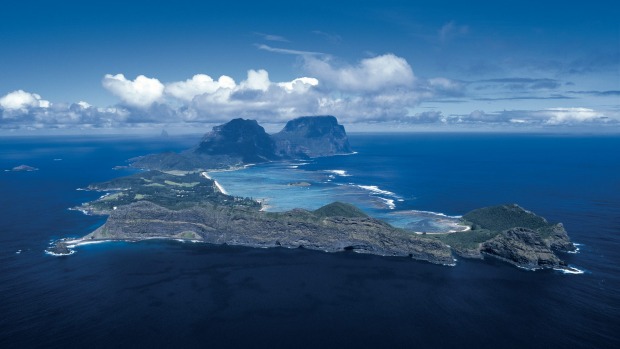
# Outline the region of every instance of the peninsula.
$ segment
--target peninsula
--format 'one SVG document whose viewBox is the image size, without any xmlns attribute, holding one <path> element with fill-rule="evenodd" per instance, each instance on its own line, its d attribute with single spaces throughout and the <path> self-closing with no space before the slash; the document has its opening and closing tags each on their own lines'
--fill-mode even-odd
<svg viewBox="0 0 620 349">
<path fill-rule="evenodd" d="M 304 248 L 329 252 L 350 251 L 388 256 L 401 256 L 438 264 L 453 265 L 456 261 L 454 255 L 469 258 L 495 257 L 521 267 L 532 269 L 549 268 L 570 269 L 555 252 L 568 252 L 576 250 L 561 224 L 550 224 L 543 218 L 516 205 L 503 205 L 474 210 L 462 217 L 462 224 L 469 227 L 468 231 L 440 234 L 417 234 L 373 218 L 348 203 L 335 202 L 312 211 L 299 209 L 282 212 L 265 212 L 257 201 L 224 193 L 218 183 L 208 176 L 207 170 L 236 168 L 255 163 L 345 154 L 351 151 L 344 127 L 332 116 L 300 117 L 289 121 L 281 132 L 270 135 L 254 120 L 235 119 L 212 129 L 197 146 L 179 153 L 152 154 L 130 160 L 130 166 L 146 170 L 136 174 L 90 185 L 87 189 L 107 192 L 100 198 L 76 208 L 90 214 L 107 215 L 107 223 L 80 239 L 60 239 L 47 250 L 55 254 L 69 254 L 74 245 L 95 241 L 118 240 L 173 239 L 255 247 Z"/>
</svg>

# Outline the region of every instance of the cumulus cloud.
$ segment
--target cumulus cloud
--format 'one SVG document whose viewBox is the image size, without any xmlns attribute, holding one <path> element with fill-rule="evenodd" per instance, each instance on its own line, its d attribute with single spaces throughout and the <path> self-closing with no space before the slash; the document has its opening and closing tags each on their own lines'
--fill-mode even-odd
<svg viewBox="0 0 620 349">
<path fill-rule="evenodd" d="M 413 87 L 415 77 L 412 68 L 404 58 L 391 54 L 387 54 L 361 60 L 357 65 L 345 65 L 338 67 L 334 66 L 329 59 L 321 59 L 314 57 L 305 57 L 305 67 L 307 71 L 329 86 L 336 88 L 341 91 L 348 92 L 374 92 L 389 89 Z"/>
<path fill-rule="evenodd" d="M 165 93 L 175 98 L 185 101 L 191 101 L 196 96 L 206 93 L 215 93 L 219 88 L 234 89 L 236 86 L 235 80 L 230 77 L 225 75 L 220 76 L 218 80 L 214 81 L 209 75 L 203 74 L 197 74 L 190 79 L 183 81 L 175 82 L 167 84 L 165 88 Z"/>
<path fill-rule="evenodd" d="M 247 79 L 241 83 L 241 89 L 259 90 L 264 92 L 268 90 L 271 84 L 267 71 L 262 69 L 257 71 L 255 70 L 249 70 L 248 73 Z"/>
<path fill-rule="evenodd" d="M 37 94 L 25 92 L 18 95 L 22 97 L 23 103 L 4 103 L 0 104 L 0 129 L 20 129 L 24 128 L 31 129 L 58 128 L 88 128 L 117 127 L 126 125 L 126 120 L 130 113 L 125 109 L 113 107 L 107 108 L 95 108 L 88 103 L 83 101 L 76 103 L 55 103 L 53 104 L 41 99 Z M 14 102 L 17 95 L 13 93 L 0 98 L 4 102 L 9 101 Z M 34 101 L 30 98 L 27 95 L 33 96 Z"/>
<path fill-rule="evenodd" d="M 304 77 L 297 78 L 290 81 L 278 82 L 272 82 L 267 71 L 263 70 L 248 70 L 247 78 L 231 89 L 225 89 L 221 88 L 210 93 L 205 93 L 196 96 L 185 111 L 183 117 L 187 120 L 195 121 L 206 120 L 222 121 L 234 117 L 244 117 L 263 118 L 269 121 L 279 121 L 299 115 L 316 113 L 317 109 L 319 94 L 314 88 L 320 84 L 316 78 Z"/>
<path fill-rule="evenodd" d="M 307 92 L 310 88 L 319 84 L 319 80 L 315 78 L 305 77 L 300 77 L 302 78 L 297 78 L 289 82 L 284 82 L 278 83 L 278 86 L 282 87 L 286 92 L 290 93 L 295 92 L 300 93 Z"/>
<path fill-rule="evenodd" d="M 33 93 L 26 92 L 22 90 L 16 90 L 0 98 L 0 107 L 5 110 L 11 111 L 22 110 L 39 107 L 42 108 L 47 108 L 50 106 L 50 102 L 42 99 L 40 95 Z"/>
<path fill-rule="evenodd" d="M 127 80 L 123 74 L 112 75 L 107 73 L 102 80 L 103 87 L 119 98 L 129 106 L 144 108 L 148 107 L 157 101 L 161 99 L 165 88 L 163 84 L 157 79 L 153 78 L 149 78 L 143 75 L 139 75 L 135 80 Z"/>
</svg>

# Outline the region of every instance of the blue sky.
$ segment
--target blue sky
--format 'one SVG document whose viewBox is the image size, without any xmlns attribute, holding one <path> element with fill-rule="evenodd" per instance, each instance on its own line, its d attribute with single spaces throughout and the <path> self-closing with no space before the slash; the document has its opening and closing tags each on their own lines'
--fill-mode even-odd
<svg viewBox="0 0 620 349">
<path fill-rule="evenodd" d="M 75 131 L 124 132 L 165 128 L 189 132 L 236 117 L 254 118 L 275 129 L 286 120 L 298 115 L 333 114 L 352 130 L 425 130 L 538 131 L 557 130 L 618 132 L 620 121 L 620 8 L 612 1 L 569 2 L 513 1 L 390 1 L 234 2 L 189 2 L 181 0 L 172 2 L 69 2 L 40 1 L 4 3 L 0 15 L 0 133 Z"/>
</svg>

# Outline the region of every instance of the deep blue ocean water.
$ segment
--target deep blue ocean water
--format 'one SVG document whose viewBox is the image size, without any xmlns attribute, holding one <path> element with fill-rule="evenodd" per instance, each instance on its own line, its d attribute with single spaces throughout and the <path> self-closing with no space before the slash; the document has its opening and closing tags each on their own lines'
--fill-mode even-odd
<svg viewBox="0 0 620 349">
<path fill-rule="evenodd" d="M 166 150 L 182 150 L 196 143 L 200 137 L 144 138 L 115 137 L 0 138 L 0 170 L 24 164 L 40 168 L 33 172 L 0 172 L 0 348 L 110 347 L 314 348 L 349 347 L 362 348 L 461 347 L 484 348 L 614 348 L 620 345 L 620 136 L 437 134 L 410 134 L 406 135 L 350 135 L 350 141 L 357 154 L 296 162 L 255 166 L 242 171 L 211 173 L 229 193 L 266 199 L 271 211 L 295 205 L 313 209 L 333 199 L 353 202 L 371 214 L 399 223 L 420 218 L 422 210 L 457 216 L 477 207 L 513 202 L 565 226 L 573 240 L 580 244 L 580 253 L 561 256 L 585 274 L 567 275 L 554 271 L 525 271 L 497 261 L 458 260 L 457 267 L 446 267 L 404 259 L 346 253 L 330 254 L 305 250 L 263 249 L 158 241 L 134 243 L 110 243 L 77 247 L 77 253 L 67 257 L 53 257 L 43 253 L 52 238 L 84 235 L 104 223 L 105 217 L 87 216 L 67 208 L 99 197 L 101 193 L 75 190 L 89 184 L 134 172 L 111 169 L 131 157 Z M 310 181 L 310 188 L 286 185 L 295 181 Z"/>
</svg>

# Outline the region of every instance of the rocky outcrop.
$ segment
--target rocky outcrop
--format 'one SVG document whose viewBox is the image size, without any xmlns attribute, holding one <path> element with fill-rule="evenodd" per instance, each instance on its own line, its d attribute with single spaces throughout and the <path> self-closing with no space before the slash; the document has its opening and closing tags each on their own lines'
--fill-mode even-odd
<svg viewBox="0 0 620 349">
<path fill-rule="evenodd" d="M 492 239 L 483 243 L 481 248 L 481 252 L 492 256 L 497 257 L 521 267 L 532 269 L 561 267 L 566 265 L 553 252 L 548 245 L 543 239 L 540 234 L 533 230 L 526 228 L 513 228 L 504 231 Z"/>
<path fill-rule="evenodd" d="M 327 156 L 339 154 L 352 153 L 345 130 L 343 126 L 338 124 L 337 119 L 333 116 L 316 116 L 314 117 L 303 117 L 297 118 L 288 122 L 282 131 L 271 136 L 275 140 L 276 154 L 281 157 L 299 158 Z"/>
<path fill-rule="evenodd" d="M 576 250 L 575 245 L 571 241 L 562 223 L 559 223 L 552 226 L 549 230 L 548 236 L 545 240 L 546 243 L 551 249 L 559 251 L 567 252 L 571 252 Z"/>
</svg>

